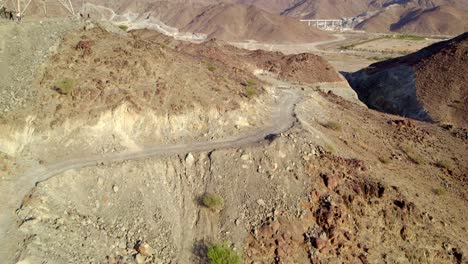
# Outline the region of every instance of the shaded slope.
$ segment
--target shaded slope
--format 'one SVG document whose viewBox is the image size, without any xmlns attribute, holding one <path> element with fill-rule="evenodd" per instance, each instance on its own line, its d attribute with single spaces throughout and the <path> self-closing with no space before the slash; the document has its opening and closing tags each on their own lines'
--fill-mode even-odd
<svg viewBox="0 0 468 264">
<path fill-rule="evenodd" d="M 347 75 L 347 79 L 363 101 L 370 107 L 386 112 L 410 117 L 416 119 L 428 121 L 432 120 L 452 123 L 458 126 L 466 127 L 468 123 L 468 90 L 466 86 L 468 79 L 466 75 L 468 71 L 468 32 L 451 40 L 437 43 L 412 54 L 402 57 L 370 65 L 368 68 Z"/>
</svg>

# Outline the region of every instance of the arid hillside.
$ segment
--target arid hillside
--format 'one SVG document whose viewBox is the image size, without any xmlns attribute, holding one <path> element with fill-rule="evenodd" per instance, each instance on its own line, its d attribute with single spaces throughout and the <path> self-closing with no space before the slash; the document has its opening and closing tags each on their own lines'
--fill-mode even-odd
<svg viewBox="0 0 468 264">
<path fill-rule="evenodd" d="M 220 1 L 140 1 L 119 1 L 115 2 L 95 1 L 87 1 L 97 6 L 95 8 L 99 13 L 99 5 L 113 10 L 118 14 L 127 19 L 133 16 L 140 18 L 140 24 L 147 18 L 156 18 L 168 25 L 177 29 L 182 32 L 200 33 L 204 34 L 209 38 L 216 38 L 228 41 L 238 41 L 253 40 L 261 42 L 274 43 L 301 43 L 318 41 L 330 38 L 327 33 L 308 27 L 294 18 L 290 18 L 271 13 L 252 5 L 237 4 Z M 118 19 L 108 14 L 107 18 L 117 22 L 125 23 L 125 19 Z M 109 12 L 106 8 L 100 12 Z"/>
<path fill-rule="evenodd" d="M 468 180 L 467 130 L 460 127 L 413 120 L 369 109 L 353 97 L 353 91 L 334 68 L 320 56 L 307 53 L 287 55 L 278 52 L 242 50 L 215 39 L 202 43 L 184 42 L 150 30 L 123 30 L 107 22 L 59 19 L 29 21 L 25 19 L 22 23 L 0 20 L 0 82 L 0 251 L 1 263 L 215 263 L 220 252 L 227 252 L 247 263 L 466 263 L 468 253 L 467 242 Z M 401 75 L 414 72 L 414 91 L 432 107 L 443 99 L 432 91 L 441 85 L 448 100 L 464 98 L 465 85 L 466 40 L 464 36 L 427 48 L 416 54 L 373 66 L 378 69 L 406 63 Z M 429 112 L 449 113 L 441 108 Z M 374 85 L 387 83 L 382 77 Z M 456 112 L 449 118 L 461 116 Z"/>
<path fill-rule="evenodd" d="M 375 1 L 361 0 L 357 1 L 349 0 L 336 1 L 318 0 L 307 0 L 303 1 L 297 1 L 292 5 L 283 11 L 281 14 L 296 17 L 326 19 L 336 19 L 346 17 L 352 17 L 366 12 L 375 10 L 381 6 L 382 1 Z"/>
<path fill-rule="evenodd" d="M 426 8 L 422 8 L 415 6 L 405 6 L 393 5 L 378 11 L 356 26 L 356 28 L 372 32 L 382 32 L 391 31 L 403 33 L 408 33 L 428 35 L 458 35 L 468 30 L 468 11 L 454 5 L 445 5 Z"/>
<path fill-rule="evenodd" d="M 296 0 L 233 0 L 233 2 L 249 5 L 254 5 L 271 13 L 276 14 L 280 14 L 285 10 L 297 2 Z"/>
<path fill-rule="evenodd" d="M 320 83 L 343 82 L 343 77 L 325 60 L 319 56 L 308 53 L 285 55 L 279 52 L 269 52 L 261 50 L 250 51 L 236 48 L 221 41 L 213 40 L 200 44 L 193 44 L 181 43 L 175 48 L 179 51 L 197 56 L 205 56 L 211 60 L 230 65 L 234 68 L 242 67 L 252 72 L 267 72 L 272 75 L 281 80 L 293 83 Z"/>
<path fill-rule="evenodd" d="M 218 4 L 210 7 L 200 14 L 182 29 L 191 32 L 200 32 L 208 35 L 209 38 L 217 38 L 228 41 L 255 40 L 261 42 L 296 43 L 304 43 L 323 40 L 328 38 L 328 34 L 309 27 L 301 23 L 294 19 L 271 14 L 253 6 L 238 5 L 232 4 Z"/>
<path fill-rule="evenodd" d="M 447 6 L 440 6 L 428 9 L 416 10 L 403 17 L 396 23 L 392 24 L 390 28 L 392 31 L 396 31 L 404 33 L 408 32 L 420 34 L 432 34 L 441 35 L 445 34 L 452 35 L 456 35 L 462 32 L 468 31 L 468 12 L 457 8 L 453 6 L 445 5 Z"/>
<path fill-rule="evenodd" d="M 383 111 L 422 120 L 443 122 L 463 127 L 468 127 L 468 90 L 466 85 L 468 81 L 466 73 L 468 69 L 468 32 L 453 39 L 434 44 L 415 53 L 394 59 L 373 64 L 367 68 L 347 75 L 347 79 L 363 101 L 370 107 Z"/>
</svg>

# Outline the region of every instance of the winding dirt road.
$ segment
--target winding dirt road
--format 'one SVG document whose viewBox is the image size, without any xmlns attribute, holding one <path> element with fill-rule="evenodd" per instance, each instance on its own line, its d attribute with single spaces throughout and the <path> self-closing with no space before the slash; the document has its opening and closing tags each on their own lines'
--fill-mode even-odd
<svg viewBox="0 0 468 264">
<path fill-rule="evenodd" d="M 81 158 L 64 160 L 56 163 L 47 165 L 36 170 L 30 171 L 19 177 L 7 188 L 8 191 L 1 194 L 1 199 L 4 203 L 0 211 L 0 249 L 0 259 L 2 263 L 9 263 L 14 262 L 13 259 L 15 240 L 20 238 L 16 233 L 17 229 L 15 225 L 16 220 L 15 210 L 20 207 L 23 199 L 34 187 L 38 183 L 43 182 L 68 170 L 77 169 L 107 163 L 117 162 L 127 160 L 136 160 L 151 157 L 160 157 L 178 154 L 185 154 L 191 152 L 211 151 L 217 149 L 242 147 L 268 139 L 268 136 L 278 134 L 286 131 L 294 125 L 295 120 L 294 107 L 300 101 L 300 96 L 297 92 L 293 90 L 277 88 L 276 90 L 280 96 L 276 110 L 274 111 L 269 125 L 263 128 L 254 130 L 244 134 L 230 137 L 213 141 L 187 143 L 181 144 L 153 146 L 144 148 L 142 150 L 91 156 Z"/>
</svg>

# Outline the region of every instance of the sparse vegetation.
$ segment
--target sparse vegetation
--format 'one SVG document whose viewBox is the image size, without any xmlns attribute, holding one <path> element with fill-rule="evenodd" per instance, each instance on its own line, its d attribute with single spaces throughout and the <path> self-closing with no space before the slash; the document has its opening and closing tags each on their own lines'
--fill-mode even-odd
<svg viewBox="0 0 468 264">
<path fill-rule="evenodd" d="M 441 160 L 437 161 L 435 165 L 440 168 L 442 168 L 448 170 L 452 170 L 453 168 L 453 164 L 451 160 L 445 159 L 447 160 Z"/>
<path fill-rule="evenodd" d="M 246 82 L 248 86 L 253 87 L 251 86 L 256 86 L 256 82 L 252 80 L 247 80 Z"/>
<path fill-rule="evenodd" d="M 241 257 L 226 243 L 218 243 L 220 244 L 216 244 L 213 246 L 209 247 L 207 255 L 209 260 L 209 264 L 240 264 L 241 262 Z"/>
<path fill-rule="evenodd" d="M 75 82 L 73 80 L 69 79 L 64 79 L 60 81 L 54 86 L 54 88 L 55 90 L 61 94 L 62 94 L 66 95 L 71 93 L 73 90 L 75 86 Z"/>
<path fill-rule="evenodd" d="M 388 60 L 393 58 L 394 57 L 386 56 L 375 56 L 373 57 L 366 58 L 369 60 L 378 61 L 383 61 Z"/>
<path fill-rule="evenodd" d="M 212 72 L 216 70 L 216 67 L 212 65 L 208 65 L 207 68 L 207 69 Z"/>
<path fill-rule="evenodd" d="M 221 211 L 224 207 L 224 199 L 221 195 L 212 193 L 207 193 L 203 196 L 203 200 L 202 201 L 204 206 L 205 206 L 211 210 L 214 211 Z"/>
<path fill-rule="evenodd" d="M 326 142 L 323 146 L 324 150 L 332 154 L 335 154 L 336 152 L 336 147 L 332 144 L 327 142 L 327 144 Z"/>
<path fill-rule="evenodd" d="M 321 125 L 329 129 L 331 129 L 335 131 L 341 131 L 342 127 L 338 122 L 333 121 L 330 121 L 326 122 L 321 124 Z"/>
<path fill-rule="evenodd" d="M 365 40 L 350 44 L 346 45 L 340 46 L 340 49 L 345 50 L 352 49 L 359 45 L 360 45 L 371 42 L 382 39 L 387 38 L 386 36 L 382 36 L 384 37 L 379 37 L 371 39 L 369 39 Z"/>
<path fill-rule="evenodd" d="M 403 40 L 419 41 L 427 39 L 426 38 L 421 36 L 411 35 L 397 35 L 397 36 L 393 38 L 395 38 Z"/>
<path fill-rule="evenodd" d="M 246 88 L 245 92 L 247 96 L 251 97 L 255 95 L 256 95 L 256 90 L 252 88 Z"/>
<path fill-rule="evenodd" d="M 120 25 L 118 26 L 121 30 L 126 31 L 128 30 L 128 26 L 126 25 Z"/>
<path fill-rule="evenodd" d="M 388 164 L 390 163 L 390 159 L 386 157 L 382 156 L 379 156 L 378 158 L 380 162 L 384 164 Z"/>
<path fill-rule="evenodd" d="M 401 150 L 405 153 L 412 162 L 416 164 L 421 165 L 425 164 L 425 161 L 423 157 L 414 151 L 414 149 L 408 144 L 403 144 L 401 145 L 400 146 Z"/>
<path fill-rule="evenodd" d="M 434 194 L 439 195 L 437 196 L 444 195 L 448 192 L 447 191 L 446 188 L 440 187 L 441 188 L 436 188 L 432 190 Z"/>
</svg>

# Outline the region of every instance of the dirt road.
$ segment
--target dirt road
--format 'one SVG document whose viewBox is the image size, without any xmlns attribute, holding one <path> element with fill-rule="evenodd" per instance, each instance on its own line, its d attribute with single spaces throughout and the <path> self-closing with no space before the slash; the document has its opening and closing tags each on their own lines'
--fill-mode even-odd
<svg viewBox="0 0 468 264">
<path fill-rule="evenodd" d="M 269 51 L 279 51 L 285 54 L 295 54 L 307 52 L 308 53 L 312 53 L 327 52 L 320 49 L 319 46 L 325 45 L 333 43 L 342 41 L 346 39 L 343 35 L 339 34 L 335 34 L 334 39 L 323 41 L 310 43 L 296 44 L 273 44 L 253 42 L 230 42 L 230 44 L 235 46 L 241 48 L 249 50 L 255 50 L 259 49 Z"/>
<path fill-rule="evenodd" d="M 127 160 L 134 160 L 157 156 L 167 156 L 192 152 L 209 151 L 217 149 L 239 147 L 244 146 L 265 140 L 270 135 L 275 135 L 285 131 L 292 127 L 295 121 L 294 112 L 294 107 L 300 98 L 299 94 L 293 90 L 283 89 L 278 88 L 276 91 L 280 95 L 277 107 L 273 114 L 269 125 L 263 128 L 252 131 L 244 134 L 213 141 L 203 142 L 195 142 L 170 145 L 146 147 L 138 151 L 115 153 L 103 155 L 64 160 L 53 164 L 49 164 L 28 172 L 23 175 L 18 177 L 16 181 L 9 184 L 5 190 L 1 195 L 1 200 L 5 202 L 0 211 L 0 244 L 4 245 L 0 248 L 0 259 L 5 260 L 9 260 L 3 263 L 9 263 L 13 261 L 15 239 L 21 238 L 15 234 L 16 230 L 15 225 L 15 210 L 21 205 L 21 201 L 36 184 L 40 182 L 45 181 L 68 170 L 77 169 L 90 166 Z"/>
</svg>

